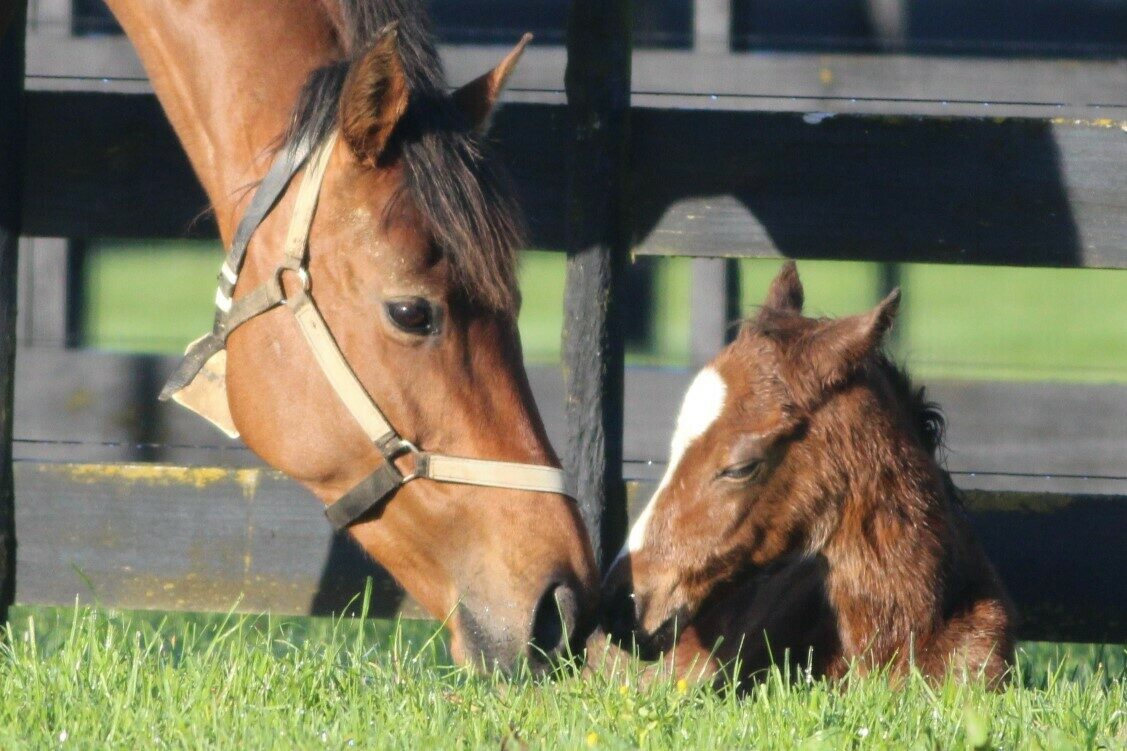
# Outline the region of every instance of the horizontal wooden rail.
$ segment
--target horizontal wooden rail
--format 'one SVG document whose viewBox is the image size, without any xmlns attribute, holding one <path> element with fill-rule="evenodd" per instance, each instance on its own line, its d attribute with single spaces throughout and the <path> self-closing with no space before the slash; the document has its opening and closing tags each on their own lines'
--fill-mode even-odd
<svg viewBox="0 0 1127 751">
<path fill-rule="evenodd" d="M 1077 267 L 1127 268 L 1127 140 L 1127 121 L 983 119 L 666 110 L 641 108 L 632 114 L 633 232 L 638 253 L 782 257 Z M 23 227 L 28 235 L 74 237 L 169 237 L 214 235 L 207 203 L 155 99 L 151 96 L 31 91 L 29 99 Z M 557 249 L 565 247 L 564 214 L 566 111 L 555 104 L 511 104 L 498 114 L 492 136 L 510 166 L 530 220 L 533 247 Z"/>
<path fill-rule="evenodd" d="M 1127 91 L 1122 84 L 1127 73 L 1126 60 L 1021 60 L 897 54 L 764 52 L 756 53 L 703 52 L 699 50 L 634 50 L 632 62 L 632 87 L 634 105 L 667 108 L 793 111 L 795 107 L 840 112 L 911 115 L 1061 117 L 1088 119 L 1127 117 Z M 28 39 L 28 85 L 29 89 L 140 93 L 152 93 L 147 77 L 129 41 L 123 37 L 72 37 L 32 33 Z M 564 47 L 535 45 L 527 51 L 508 86 L 516 92 L 562 92 L 566 57 Z M 439 52 L 455 86 L 493 66 L 506 48 L 499 45 L 442 45 Z"/>
<path fill-rule="evenodd" d="M 212 427 L 178 405 L 158 402 L 155 397 L 177 358 L 24 347 L 17 358 L 15 429 L 17 458 L 54 461 L 160 461 L 173 463 L 260 466 L 256 458 L 237 441 L 229 441 Z M 1127 495 L 1127 473 L 1127 385 L 1105 385 L 940 381 L 927 383 L 929 396 L 939 402 L 949 422 L 947 463 L 962 486 L 986 489 Z M 676 414 L 691 375 L 687 370 L 630 367 L 625 378 L 625 459 L 631 477 L 655 479 L 667 456 Z M 532 388 L 553 445 L 565 446 L 566 428 L 564 389 L 560 369 L 551 366 L 534 366 L 528 369 Z"/>
<path fill-rule="evenodd" d="M 76 599 L 112 607 L 172 610 L 224 610 L 234 606 L 241 611 L 304 615 L 340 612 L 362 591 L 365 576 L 375 579 L 374 615 L 420 614 L 383 571 L 369 561 L 347 537 L 334 535 L 312 496 L 276 472 L 263 469 L 17 462 L 15 466 L 19 531 L 17 603 L 71 606 Z M 1127 521 L 1127 498 L 972 491 L 967 497 L 974 525 L 1020 608 L 1022 638 L 1068 641 L 1127 642 L 1127 552 L 1118 533 Z M 637 515 L 653 484 L 630 483 L 631 517 Z"/>
</svg>

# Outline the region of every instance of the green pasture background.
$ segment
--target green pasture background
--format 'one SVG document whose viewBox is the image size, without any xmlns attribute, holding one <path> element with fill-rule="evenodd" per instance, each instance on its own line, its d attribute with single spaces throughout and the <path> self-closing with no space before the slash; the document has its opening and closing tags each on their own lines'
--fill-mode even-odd
<svg viewBox="0 0 1127 751">
<path fill-rule="evenodd" d="M 907 363 L 918 378 L 1127 382 L 1127 271 L 1048 269 L 908 264 L 898 268 L 905 299 L 892 345 L 894 356 Z M 221 255 L 211 243 L 107 241 L 90 244 L 86 267 L 85 343 L 93 347 L 134 351 L 177 352 L 210 327 L 216 274 Z M 631 347 L 631 362 L 676 366 L 687 364 L 690 338 L 690 259 L 646 259 L 637 261 L 655 266 L 652 337 Z M 524 301 L 520 324 L 527 359 L 537 364 L 559 361 L 565 271 L 563 254 L 533 251 L 522 254 L 521 281 Z M 803 261 L 798 265 L 807 291 L 807 312 L 830 315 L 860 312 L 882 296 L 880 265 L 868 263 Z M 746 311 L 758 303 L 780 262 L 773 260 L 746 260 L 739 262 Z"/>
</svg>

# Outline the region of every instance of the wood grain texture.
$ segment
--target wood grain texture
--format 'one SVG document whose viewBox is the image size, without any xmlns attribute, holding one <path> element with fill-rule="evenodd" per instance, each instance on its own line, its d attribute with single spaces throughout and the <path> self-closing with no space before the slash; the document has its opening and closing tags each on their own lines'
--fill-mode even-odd
<svg viewBox="0 0 1127 751">
<path fill-rule="evenodd" d="M 965 119 L 634 110 L 634 143 L 639 189 L 634 203 L 637 252 L 675 255 L 816 258 L 908 262 L 1127 268 L 1127 169 L 1127 121 L 1049 121 L 1018 119 Z"/>
<path fill-rule="evenodd" d="M 262 463 L 237 440 L 229 440 L 193 414 L 173 404 L 157 402 L 155 397 L 177 358 L 30 347 L 21 349 L 17 361 L 15 430 L 17 458 L 40 461 L 133 462 L 149 460 L 206 466 L 261 467 Z M 1108 479 L 1127 476 L 1127 385 L 998 382 L 941 380 L 926 382 L 930 397 L 940 404 L 948 420 L 947 464 L 963 487 L 1016 491 L 1127 495 L 1127 480 Z M 633 367 L 625 369 L 623 457 L 629 479 L 656 479 L 668 454 L 675 419 L 692 374 L 691 370 Z M 527 369 L 533 392 L 552 444 L 561 447 L 567 439 L 567 424 L 564 380 L 558 367 L 534 365 Z"/>
<path fill-rule="evenodd" d="M 629 251 L 627 155 L 629 146 L 631 18 L 629 0 L 573 0 L 569 13 L 565 87 L 568 95 L 570 168 L 567 201 L 567 276 L 563 338 L 568 434 L 565 465 L 574 479 L 574 493 L 591 536 L 596 559 L 604 565 L 625 535 L 625 499 L 621 476 L 622 459 L 624 338 L 620 313 L 623 272 Z"/>
<path fill-rule="evenodd" d="M 633 104 L 658 108 L 775 111 L 827 111 L 839 113 L 962 116 L 1014 116 L 1040 118 L 1123 118 L 1127 103 L 1127 59 L 1019 59 L 851 52 L 728 52 L 721 23 L 710 27 L 706 36 L 714 43 L 712 51 L 635 49 L 631 55 Z M 70 38 L 47 34 L 31 34 L 28 42 L 28 88 L 42 90 L 152 92 L 131 44 L 123 37 Z M 563 91 L 566 49 L 538 42 L 527 51 L 509 83 L 508 100 L 521 100 L 533 92 L 558 96 Z M 492 66 L 509 48 L 502 45 L 440 45 L 440 53 L 453 86 L 461 85 Z M 694 0 L 699 6 L 716 6 L 716 0 Z"/>
<path fill-rule="evenodd" d="M 168 610 L 228 610 L 305 614 L 344 612 L 370 576 L 374 580 L 373 614 L 387 616 L 399 612 L 405 597 L 389 576 L 344 535 L 334 535 L 315 498 L 280 474 L 266 469 L 229 469 L 142 464 L 46 464 L 18 462 L 16 484 L 20 499 L 16 520 L 23 531 L 18 560 L 17 602 L 69 606 L 77 599 L 110 607 Z"/>
<path fill-rule="evenodd" d="M 16 347 L 18 258 L 22 194 L 19 177 L 22 173 L 21 148 L 25 133 L 23 114 L 24 18 L 26 2 L 6 5 L 0 16 L 0 625 L 6 624 L 15 584 L 15 567 L 16 537 L 12 469 L 12 453 L 14 378 Z"/>
<path fill-rule="evenodd" d="M 911 117 L 696 111 L 635 108 L 631 115 L 630 232 L 637 253 L 817 258 L 1074 267 L 1127 268 L 1127 137 L 1127 120 L 1054 120 Z M 215 236 L 206 200 L 154 99 L 147 96 L 33 91 L 29 97 L 29 131 L 23 224 L 28 235 L 146 237 Z M 496 115 L 492 140 L 511 170 L 530 223 L 532 247 L 561 249 L 567 247 L 567 185 L 570 121 L 567 109 L 551 104 L 511 104 Z M 586 188 L 605 196 L 606 186 L 593 182 Z"/>
<path fill-rule="evenodd" d="M 389 578 L 346 538 L 333 535 L 317 503 L 305 491 L 272 470 L 143 465 L 16 463 L 20 536 L 17 601 L 23 604 L 72 605 L 76 599 L 109 607 L 173 610 L 229 610 L 307 615 L 344 612 L 362 590 L 366 576 L 374 578 L 373 616 L 421 615 Z M 1127 497 L 970 491 L 967 502 L 975 528 L 1017 602 L 1022 619 L 1019 633 L 1023 639 L 1127 642 L 1127 582 L 1120 574 L 1127 565 L 1127 553 L 1118 536 L 1127 516 Z M 630 483 L 631 513 L 636 515 L 653 489 L 652 483 Z"/>
</svg>

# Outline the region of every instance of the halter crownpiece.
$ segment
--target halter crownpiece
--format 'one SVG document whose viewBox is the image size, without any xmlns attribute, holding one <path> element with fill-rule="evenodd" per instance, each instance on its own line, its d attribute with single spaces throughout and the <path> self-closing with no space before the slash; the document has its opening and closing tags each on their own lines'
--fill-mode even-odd
<svg viewBox="0 0 1127 751">
<path fill-rule="evenodd" d="M 281 305 L 291 311 L 323 372 L 340 400 L 381 454 L 384 462 L 361 482 L 326 508 L 326 515 L 336 530 L 345 528 L 391 497 L 402 485 L 419 478 L 443 482 L 567 495 L 563 471 L 555 467 L 434 454 L 417 448 L 394 429 L 350 367 L 311 297 L 307 255 L 308 241 L 321 187 L 336 138 L 335 132 L 314 149 L 309 141 L 300 141 L 283 150 L 262 181 L 236 231 L 231 248 L 221 268 L 216 296 L 216 314 L 213 330 L 190 345 L 183 360 L 161 392 L 161 400 L 172 398 L 215 424 L 233 437 L 237 435 L 227 407 L 225 383 L 225 346 L 230 333 L 245 322 Z M 232 298 L 252 235 L 280 199 L 295 174 L 306 162 L 285 242 L 283 259 L 269 280 L 236 300 Z M 288 273 L 302 282 L 297 292 L 287 293 L 282 282 Z M 396 461 L 413 460 L 413 467 L 404 475 Z"/>
</svg>

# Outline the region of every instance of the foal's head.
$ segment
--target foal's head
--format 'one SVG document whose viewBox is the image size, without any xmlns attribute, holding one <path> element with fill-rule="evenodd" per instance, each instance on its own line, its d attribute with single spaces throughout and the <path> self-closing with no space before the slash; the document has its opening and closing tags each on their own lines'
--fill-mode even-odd
<svg viewBox="0 0 1127 751">
<path fill-rule="evenodd" d="M 897 470 L 889 446 L 905 442 L 918 447 L 924 473 L 930 459 L 921 430 L 902 396 L 906 385 L 879 352 L 882 338 L 894 319 L 900 295 L 897 290 L 868 313 L 839 319 L 818 319 L 802 317 L 803 292 L 793 263 L 788 263 L 776 278 L 758 315 L 744 324 L 736 340 L 695 377 L 685 397 L 674 435 L 667 471 L 607 577 L 605 586 L 608 629 L 622 636 L 634 630 L 644 652 L 667 648 L 675 628 L 685 626 L 720 584 L 789 555 L 816 555 L 830 542 L 847 512 L 846 501 L 862 476 L 872 478 Z M 879 495 L 879 485 L 864 490 Z"/>
<path fill-rule="evenodd" d="M 405 438 L 426 451 L 466 457 L 558 466 L 530 392 L 515 321 L 519 303 L 514 266 L 520 234 L 517 208 L 486 151 L 481 130 L 520 47 L 492 72 L 448 95 L 435 51 L 419 20 L 409 12 L 377 34 L 369 28 L 386 22 L 377 12 L 400 3 L 353 3 L 377 15 L 351 18 L 357 41 L 346 59 L 315 72 L 298 103 L 290 138 L 321 138 L 339 129 L 308 243 L 311 292 L 350 367 L 393 426 Z M 509 667 L 520 654 L 562 651 L 591 618 L 597 580 L 589 542 L 573 502 L 559 494 L 439 483 L 421 478 L 404 486 L 389 500 L 352 526 L 353 536 L 435 617 L 449 620 L 455 657 Z M 380 465 L 383 459 L 329 385 L 291 316 L 275 310 L 235 331 L 228 344 L 228 389 L 232 418 L 249 447 L 329 503 L 340 497 Z M 252 243 L 239 293 L 264 282 L 277 266 L 293 200 L 292 188 Z"/>
</svg>

